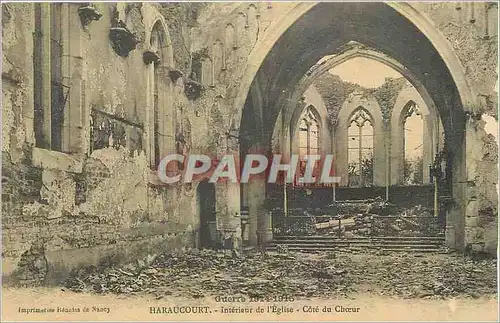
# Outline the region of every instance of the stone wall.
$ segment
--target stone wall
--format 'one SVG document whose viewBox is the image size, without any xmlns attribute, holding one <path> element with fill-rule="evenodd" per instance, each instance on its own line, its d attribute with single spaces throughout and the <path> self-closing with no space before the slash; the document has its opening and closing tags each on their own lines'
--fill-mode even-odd
<svg viewBox="0 0 500 323">
<path fill-rule="evenodd" d="M 463 66 L 467 80 L 477 99 L 475 107 L 471 107 L 476 113 L 469 118 L 466 127 L 467 186 L 465 230 L 465 247 L 478 251 L 486 251 L 493 254 L 497 253 L 498 230 L 498 136 L 487 132 L 485 127 L 498 129 L 498 95 L 496 87 L 498 83 L 497 65 L 498 49 L 498 3 L 466 3 L 462 4 L 442 3 L 427 4 L 424 8 L 421 3 L 416 6 L 428 15 L 448 40 Z"/>
<path fill-rule="evenodd" d="M 173 59 L 163 62 L 167 72 L 162 75 L 169 101 L 161 107 L 168 117 L 161 131 L 169 142 L 162 147 L 161 155 L 174 152 L 176 138 L 183 137 L 184 150 L 213 151 L 221 139 L 210 135 L 209 122 L 217 126 L 219 110 L 216 103 L 188 97 L 186 89 L 191 67 L 189 23 L 196 5 L 116 4 L 95 3 L 95 7 L 103 16 L 81 27 L 77 4 L 62 4 L 68 13 L 71 48 L 79 51 L 78 78 L 70 77 L 70 103 L 65 108 L 65 117 L 75 119 L 76 126 L 71 129 L 71 137 L 82 143 L 74 149 L 70 147 L 60 152 L 36 147 L 33 129 L 33 56 L 34 4 L 10 4 L 2 5 L 4 15 L 3 26 L 3 142 L 2 151 L 3 273 L 16 281 L 29 284 L 47 282 L 62 277 L 73 268 L 109 260 L 114 262 L 123 261 L 141 253 L 157 253 L 167 249 L 196 246 L 199 227 L 199 214 L 196 197 L 196 185 L 160 186 L 151 165 L 151 103 L 148 75 L 150 67 L 143 61 L 143 52 L 147 50 L 152 26 L 158 19 L 163 20 L 171 32 L 164 35 Z M 140 42 L 126 57 L 119 56 L 112 46 L 108 35 L 115 13 Z M 238 223 L 224 219 L 228 207 L 224 197 L 218 198 L 220 228 L 229 227 L 237 234 Z M 176 71 L 183 76 L 173 81 L 168 71 Z M 161 14 L 176 9 L 176 15 Z"/>
</svg>

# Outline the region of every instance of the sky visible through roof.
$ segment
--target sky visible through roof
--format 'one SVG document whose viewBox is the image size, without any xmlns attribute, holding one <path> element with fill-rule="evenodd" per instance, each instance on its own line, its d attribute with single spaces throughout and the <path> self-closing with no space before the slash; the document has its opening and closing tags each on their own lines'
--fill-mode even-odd
<svg viewBox="0 0 500 323">
<path fill-rule="evenodd" d="M 391 67 L 371 59 L 362 57 L 356 57 L 345 62 L 329 70 L 330 74 L 337 75 L 343 80 L 349 82 L 358 84 L 366 88 L 375 88 L 381 86 L 387 77 L 398 78 L 403 76 Z"/>
</svg>

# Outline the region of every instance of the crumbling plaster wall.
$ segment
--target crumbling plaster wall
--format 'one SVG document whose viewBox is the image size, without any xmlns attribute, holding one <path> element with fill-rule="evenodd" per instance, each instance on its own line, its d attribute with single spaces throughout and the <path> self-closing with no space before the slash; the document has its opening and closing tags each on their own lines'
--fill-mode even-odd
<svg viewBox="0 0 500 323">
<path fill-rule="evenodd" d="M 449 42 L 460 61 L 464 70 L 468 83 L 477 99 L 476 106 L 464 107 L 473 113 L 466 123 L 466 146 L 467 192 L 465 228 L 465 247 L 478 251 L 485 251 L 496 254 L 498 235 L 498 136 L 493 134 L 491 129 L 498 131 L 498 93 L 495 89 L 498 83 L 498 67 L 497 63 L 498 53 L 498 3 L 429 3 L 424 6 L 420 3 L 416 4 L 417 8 L 427 14 L 433 21 Z"/>
<path fill-rule="evenodd" d="M 497 71 L 498 43 L 498 3 L 450 3 L 443 2 L 439 3 L 414 3 L 415 8 L 429 17 L 448 41 L 463 66 L 469 85 L 477 97 L 481 110 L 493 116 L 497 116 L 497 95 L 494 90 L 498 78 Z"/>
<path fill-rule="evenodd" d="M 158 14 L 157 5 L 135 4 L 119 8 L 121 17 L 140 42 L 128 57 L 120 57 L 114 52 L 109 39 L 109 30 L 115 5 L 95 3 L 97 10 L 103 14 L 100 20 L 91 22 L 87 29 L 82 28 L 71 35 L 72 39 L 79 39 L 83 64 L 84 92 L 81 97 L 85 111 L 81 116 L 82 130 L 71 135 L 85 137 L 81 152 L 70 154 L 36 148 L 33 136 L 33 62 L 32 33 L 34 29 L 33 4 L 10 4 L 1 6 L 4 12 L 3 27 L 3 108 L 2 155 L 3 271 L 5 275 L 24 283 L 40 283 L 58 277 L 57 272 L 66 272 L 81 265 L 98 264 L 104 261 L 120 261 L 142 251 L 154 253 L 170 248 L 195 246 L 199 222 L 196 206 L 195 185 L 157 186 L 147 151 L 147 136 L 143 133 L 134 139 L 127 130 L 124 143 L 115 129 L 128 127 L 122 121 L 147 127 L 146 94 L 146 67 L 141 54 L 148 48 L 145 41 L 148 31 L 144 26 L 152 26 Z M 176 123 L 184 125 L 194 120 L 188 127 L 175 126 L 187 136 L 190 149 L 204 150 L 211 145 L 216 147 L 218 143 L 205 135 L 208 131 L 207 118 L 197 118 L 194 107 L 202 104 L 187 99 L 184 89 L 185 78 L 179 78 L 171 87 L 170 99 L 176 112 Z M 90 116 L 93 108 L 106 114 L 104 119 L 120 127 L 111 129 L 112 137 L 106 137 L 103 147 L 92 147 Z M 177 61 L 190 61 L 189 53 L 177 52 Z M 181 73 L 188 75 L 190 66 L 182 66 Z M 186 29 L 184 25 L 177 25 L 178 30 Z M 80 19 L 76 16 L 69 19 Z"/>
<path fill-rule="evenodd" d="M 24 54 L 33 52 L 32 32 L 34 25 L 32 18 L 32 4 L 22 3 L 24 4 L 2 4 L 2 11 L 2 93 L 2 151 L 10 151 L 13 159 L 17 161 L 23 158 L 22 149 L 26 142 L 30 143 L 34 141 L 32 109 L 33 103 L 33 80 L 30 76 L 33 68 L 31 55 Z M 22 127 L 18 125 L 27 125 Z"/>
<path fill-rule="evenodd" d="M 252 51 L 256 50 L 259 43 L 264 37 L 273 20 L 277 20 L 287 13 L 297 3 L 274 3 L 256 2 L 254 3 L 220 3 L 208 5 L 200 14 L 198 20 L 201 24 L 192 30 L 192 52 L 208 49 L 209 56 L 213 57 L 213 45 L 218 40 L 223 42 L 225 50 L 224 54 L 225 66 L 224 70 L 215 72 L 215 90 L 204 93 L 206 97 L 219 97 L 223 119 L 226 124 L 230 124 L 238 112 L 233 110 L 232 102 L 237 94 L 242 76 L 248 63 L 247 58 Z M 232 28 L 236 31 L 234 37 L 230 37 Z M 255 9 L 257 14 L 248 15 Z M 238 124 L 232 125 L 237 128 Z"/>
</svg>

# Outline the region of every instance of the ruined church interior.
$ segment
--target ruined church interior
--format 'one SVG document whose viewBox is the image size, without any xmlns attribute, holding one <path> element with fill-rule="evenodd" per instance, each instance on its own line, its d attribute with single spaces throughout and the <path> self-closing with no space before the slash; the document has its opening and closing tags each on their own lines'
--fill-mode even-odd
<svg viewBox="0 0 500 323">
<path fill-rule="evenodd" d="M 151 2 L 27 3 L 2 3 L 2 227 L 2 267 L 4 281 L 25 285 L 62 284 L 73 290 L 129 293 L 132 284 L 124 273 L 144 272 L 152 278 L 159 262 L 178 268 L 166 254 L 172 252 L 201 272 L 212 265 L 245 273 L 246 264 L 259 262 L 260 253 L 326 255 L 333 253 L 366 253 L 366 257 L 395 257 L 391 265 L 407 261 L 399 255 L 465 255 L 485 258 L 488 275 L 476 274 L 492 291 L 498 240 L 498 3 L 356 2 L 267 2 L 155 3 Z M 270 183 L 262 179 L 242 183 L 198 181 L 166 185 L 158 180 L 157 167 L 166 154 L 244 157 L 255 152 L 271 156 L 299 155 L 299 172 L 305 171 L 305 155 L 334 155 L 333 173 L 341 179 L 336 184 Z M 351 285 L 343 289 L 322 283 L 314 288 L 294 285 L 300 296 L 349 293 Z M 123 279 L 121 287 L 116 287 L 105 269 L 89 274 L 81 268 L 114 268 L 133 261 L 136 265 L 112 272 Z M 450 260 L 427 260 L 462 265 L 463 257 Z M 262 294 L 274 293 L 275 286 L 262 285 Z M 461 293 L 459 289 L 434 292 L 439 295 Z M 295 270 L 288 258 L 282 258 L 290 273 Z M 186 164 L 178 163 L 176 171 L 185 172 Z M 304 268 L 322 267 L 311 261 Z M 391 289 L 390 293 L 400 294 L 408 292 Z M 93 284 L 92 278 L 109 283 Z M 232 280 L 227 285 L 238 288 Z"/>
</svg>

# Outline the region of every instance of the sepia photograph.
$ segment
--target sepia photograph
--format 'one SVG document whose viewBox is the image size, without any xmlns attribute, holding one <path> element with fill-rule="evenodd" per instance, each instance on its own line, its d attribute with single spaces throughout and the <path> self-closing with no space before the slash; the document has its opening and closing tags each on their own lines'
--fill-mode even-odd
<svg viewBox="0 0 500 323">
<path fill-rule="evenodd" d="M 142 322 L 317 321 L 498 321 L 498 193 L 498 133 L 498 1 L 389 2 L 375 1 L 204 1 L 92 1 L 2 1 L 2 153 L 1 178 L 2 322 L 103 321 Z"/>
</svg>

